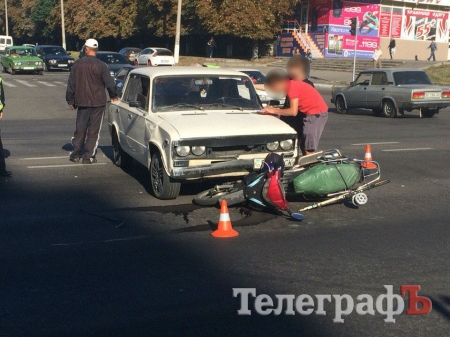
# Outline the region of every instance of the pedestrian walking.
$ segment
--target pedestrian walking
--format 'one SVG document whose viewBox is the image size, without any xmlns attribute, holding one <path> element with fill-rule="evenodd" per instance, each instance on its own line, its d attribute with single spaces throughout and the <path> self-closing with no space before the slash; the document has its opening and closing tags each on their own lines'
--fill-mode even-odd
<svg viewBox="0 0 450 337">
<path fill-rule="evenodd" d="M 114 80 L 111 75 L 109 70 L 105 63 L 96 58 L 96 54 L 98 50 L 98 42 L 94 39 L 88 39 L 84 45 L 86 56 L 76 61 L 72 67 L 68 82 L 66 94 L 66 100 L 69 105 L 70 109 L 77 109 L 76 130 L 72 139 L 73 150 L 70 155 L 69 160 L 75 162 L 79 162 L 83 145 L 84 147 L 83 164 L 90 164 L 97 161 L 95 158 L 98 145 L 100 131 L 107 101 L 106 90 L 108 91 L 111 102 L 118 100 L 118 95 Z"/>
<path fill-rule="evenodd" d="M 389 51 L 391 61 L 393 58 L 393 54 L 395 53 L 396 49 L 395 50 L 396 46 L 396 43 L 393 37 L 392 39 L 391 37 L 390 42 L 388 47 Z"/>
<path fill-rule="evenodd" d="M 381 58 L 382 52 L 380 46 L 378 45 L 375 50 L 372 56 L 373 62 L 373 68 L 382 68 L 381 62 Z"/>
<path fill-rule="evenodd" d="M 211 37 L 209 41 L 208 40 L 207 44 L 209 51 L 209 57 L 212 58 L 216 47 L 216 43 L 213 37 Z"/>
<path fill-rule="evenodd" d="M 437 45 L 435 41 L 435 38 L 432 38 L 431 41 L 432 41 L 428 47 L 427 49 L 430 49 L 431 51 L 429 58 L 426 60 L 430 61 L 432 57 L 434 62 L 435 60 L 436 62 L 435 52 L 437 49 Z"/>
<path fill-rule="evenodd" d="M 0 176 L 4 177 L 11 176 L 12 172 L 11 171 L 7 171 L 6 168 L 5 158 L 3 146 L 1 138 L 1 129 L 0 131 Z M 0 118 L 1 120 L 3 116 L 3 112 L 5 105 L 5 97 L 2 79 L 0 76 Z"/>
<path fill-rule="evenodd" d="M 308 49 L 307 48 L 306 57 L 309 61 L 309 62 L 311 66 L 313 56 L 311 51 L 312 50 Z M 310 78 L 310 68 L 309 68 L 307 76 L 307 78 Z"/>
</svg>

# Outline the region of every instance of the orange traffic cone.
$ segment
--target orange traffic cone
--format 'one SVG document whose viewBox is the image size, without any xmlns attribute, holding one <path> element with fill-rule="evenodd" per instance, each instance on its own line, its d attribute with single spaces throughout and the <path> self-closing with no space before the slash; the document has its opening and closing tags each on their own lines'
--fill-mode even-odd
<svg viewBox="0 0 450 337">
<path fill-rule="evenodd" d="M 220 217 L 217 230 L 211 233 L 212 236 L 220 238 L 225 238 L 234 237 L 239 235 L 239 233 L 232 228 L 232 226 L 230 218 L 226 200 L 222 200 L 221 204 Z"/>
<path fill-rule="evenodd" d="M 364 161 L 361 166 L 367 169 L 373 169 L 377 168 L 377 164 L 376 166 L 372 161 L 371 148 L 370 144 L 367 144 L 366 147 L 364 159 Z"/>
</svg>

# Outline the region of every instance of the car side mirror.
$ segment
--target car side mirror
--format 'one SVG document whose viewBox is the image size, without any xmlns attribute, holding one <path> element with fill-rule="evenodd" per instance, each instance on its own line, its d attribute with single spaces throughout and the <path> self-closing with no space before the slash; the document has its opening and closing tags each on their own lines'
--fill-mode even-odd
<svg viewBox="0 0 450 337">
<path fill-rule="evenodd" d="M 354 80 L 353 82 L 352 80 L 350 83 L 350 86 L 354 86 L 355 84 Z"/>
<path fill-rule="evenodd" d="M 129 107 L 140 108 L 141 106 L 141 102 L 139 101 L 131 101 L 127 104 L 129 104 Z"/>
<path fill-rule="evenodd" d="M 270 106 L 277 106 L 281 104 L 279 100 L 270 100 L 269 105 Z"/>
</svg>

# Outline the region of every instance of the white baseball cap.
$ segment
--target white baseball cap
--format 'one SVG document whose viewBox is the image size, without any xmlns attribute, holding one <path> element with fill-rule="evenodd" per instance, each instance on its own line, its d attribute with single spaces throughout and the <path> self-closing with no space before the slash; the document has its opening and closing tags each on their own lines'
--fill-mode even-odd
<svg viewBox="0 0 450 337">
<path fill-rule="evenodd" d="M 86 46 L 90 48 L 97 49 L 98 49 L 98 41 L 94 39 L 88 39 L 87 41 L 86 39 L 85 46 Z"/>
</svg>

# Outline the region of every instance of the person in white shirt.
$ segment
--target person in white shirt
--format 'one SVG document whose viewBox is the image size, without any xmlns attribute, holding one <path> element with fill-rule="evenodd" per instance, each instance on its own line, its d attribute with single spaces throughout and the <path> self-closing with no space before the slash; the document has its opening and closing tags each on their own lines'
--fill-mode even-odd
<svg viewBox="0 0 450 337">
<path fill-rule="evenodd" d="M 381 62 L 381 58 L 382 52 L 380 46 L 377 46 L 372 56 L 373 62 L 373 68 L 382 68 Z"/>
</svg>

